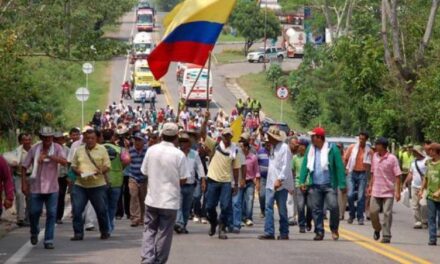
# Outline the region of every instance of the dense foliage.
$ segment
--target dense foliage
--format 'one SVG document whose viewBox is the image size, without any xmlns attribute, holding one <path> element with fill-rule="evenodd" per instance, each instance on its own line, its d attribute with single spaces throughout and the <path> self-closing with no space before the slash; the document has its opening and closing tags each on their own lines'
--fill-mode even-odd
<svg viewBox="0 0 440 264">
<path fill-rule="evenodd" d="M 394 138 L 401 142 L 410 141 L 420 141 L 424 139 L 440 140 L 439 108 L 440 104 L 440 74 L 438 70 L 440 63 L 439 57 L 440 51 L 440 22 L 435 20 L 430 41 L 426 42 L 422 54 L 420 48 L 427 26 L 430 12 L 435 11 L 434 18 L 438 18 L 437 9 L 433 8 L 436 1 L 397 1 L 398 5 L 394 6 L 399 28 L 391 27 L 393 12 L 384 9 L 385 23 L 381 18 L 381 11 L 384 7 L 393 10 L 393 6 L 387 7 L 390 1 L 384 0 L 380 3 L 368 1 L 323 1 L 285 0 L 286 7 L 292 8 L 296 4 L 309 4 L 313 11 L 312 20 L 321 21 L 321 27 L 329 27 L 323 18 L 324 5 L 330 3 L 329 10 L 347 10 L 344 5 L 354 3 L 349 23 L 342 23 L 347 30 L 342 29 L 330 45 L 319 46 L 307 45 L 304 60 L 299 69 L 290 73 L 288 84 L 293 94 L 292 105 L 296 110 L 298 122 L 307 128 L 320 124 L 326 127 L 333 134 L 341 134 L 354 135 L 361 130 L 368 130 L 375 136 L 383 135 Z M 332 14 L 331 19 L 336 22 L 336 16 Z M 348 13 L 339 18 L 343 20 Z M 394 38 L 396 30 L 400 33 Z"/>
<path fill-rule="evenodd" d="M 103 26 L 116 24 L 119 17 L 132 8 L 137 1 L 133 0 L 123 0 L 79 1 L 65 0 L 60 1 L 36 0 L 34 1 L 0 1 L 0 122 L 0 132 L 13 131 L 19 128 L 34 132 L 43 124 L 59 125 L 62 121 L 63 115 L 63 107 L 59 103 L 60 92 L 73 77 L 66 68 L 72 65 L 80 69 L 83 61 L 105 60 L 117 54 L 125 53 L 127 47 L 125 42 L 104 37 Z M 51 72 L 42 72 L 41 59 L 51 60 Z"/>
</svg>

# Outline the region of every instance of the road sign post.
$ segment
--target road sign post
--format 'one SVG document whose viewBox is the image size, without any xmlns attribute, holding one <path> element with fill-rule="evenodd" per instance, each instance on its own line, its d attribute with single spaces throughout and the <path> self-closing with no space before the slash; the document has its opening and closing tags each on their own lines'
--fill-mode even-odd
<svg viewBox="0 0 440 264">
<path fill-rule="evenodd" d="M 283 102 L 288 99 L 289 95 L 289 90 L 285 87 L 278 87 L 276 91 L 276 94 L 278 98 L 279 98 L 281 102 L 280 117 L 280 122 L 284 121 L 283 120 Z"/>
<path fill-rule="evenodd" d="M 88 100 L 90 94 L 88 89 L 83 87 L 79 88 L 78 88 L 75 93 L 76 97 L 81 103 L 81 128 L 85 127 L 84 126 L 84 102 Z"/>
<path fill-rule="evenodd" d="M 78 89 L 77 88 L 76 95 L 77 99 L 82 102 L 81 103 L 82 114 L 81 117 L 81 128 L 85 127 L 84 126 L 84 102 L 88 100 L 90 94 L 88 88 L 88 76 L 93 72 L 94 68 L 92 64 L 88 62 L 87 62 L 82 65 L 82 70 L 83 72 L 86 76 L 86 88 L 82 87 Z"/>
</svg>

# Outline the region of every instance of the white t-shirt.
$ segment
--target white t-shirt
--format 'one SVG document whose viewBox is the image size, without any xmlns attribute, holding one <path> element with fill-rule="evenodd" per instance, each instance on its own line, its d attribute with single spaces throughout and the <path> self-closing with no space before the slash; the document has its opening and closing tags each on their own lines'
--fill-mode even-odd
<svg viewBox="0 0 440 264">
<path fill-rule="evenodd" d="M 422 160 L 415 160 L 411 163 L 410 172 L 411 172 L 413 176 L 412 181 L 412 187 L 417 188 L 421 188 L 423 180 L 423 179 L 416 167 L 416 161 L 418 166 L 418 167 L 423 174 L 427 173 L 426 172 L 426 163 L 427 159 L 426 158 Z"/>
</svg>

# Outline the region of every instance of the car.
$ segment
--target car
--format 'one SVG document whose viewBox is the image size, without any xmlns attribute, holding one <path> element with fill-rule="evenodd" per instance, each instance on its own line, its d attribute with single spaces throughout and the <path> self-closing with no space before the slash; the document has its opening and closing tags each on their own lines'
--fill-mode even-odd
<svg viewBox="0 0 440 264">
<path fill-rule="evenodd" d="M 262 63 L 265 61 L 267 62 L 277 60 L 278 62 L 282 62 L 287 56 L 287 52 L 284 49 L 275 47 L 270 47 L 266 48 L 259 48 L 257 51 L 251 52 L 247 55 L 247 59 L 250 63 L 257 62 Z"/>
<path fill-rule="evenodd" d="M 145 100 L 146 102 L 150 102 L 153 98 L 154 96 L 154 92 L 153 94 L 154 89 L 150 86 L 146 84 L 139 84 L 134 87 L 133 99 L 135 103 L 140 103 L 142 102 L 142 98 L 141 95 L 142 91 L 145 91 L 146 96 Z"/>
</svg>

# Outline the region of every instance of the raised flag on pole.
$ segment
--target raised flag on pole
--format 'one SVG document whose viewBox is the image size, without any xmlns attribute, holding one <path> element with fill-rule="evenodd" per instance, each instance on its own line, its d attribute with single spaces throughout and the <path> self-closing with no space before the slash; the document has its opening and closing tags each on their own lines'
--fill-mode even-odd
<svg viewBox="0 0 440 264">
<path fill-rule="evenodd" d="M 167 17 L 164 18 L 163 24 L 166 29 L 162 40 L 149 56 L 148 59 L 149 66 L 156 79 L 159 79 L 167 73 L 170 63 L 174 61 L 204 65 L 208 58 L 209 54 L 213 49 L 224 24 L 226 23 L 235 5 L 236 0 L 186 0 L 174 8 Z"/>
</svg>

